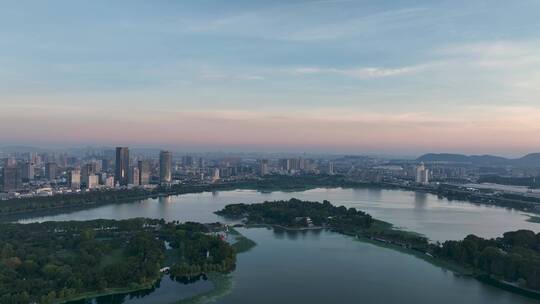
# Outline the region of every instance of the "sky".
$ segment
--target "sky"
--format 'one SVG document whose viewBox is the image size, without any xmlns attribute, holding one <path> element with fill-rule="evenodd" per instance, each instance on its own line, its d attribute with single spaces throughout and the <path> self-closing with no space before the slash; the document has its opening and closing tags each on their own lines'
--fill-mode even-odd
<svg viewBox="0 0 540 304">
<path fill-rule="evenodd" d="M 58 0 L 52 1 L 0 0 L 0 144 L 49 145 L 73 146 L 95 144 L 242 151 L 292 151 L 303 152 L 413 154 L 432 152 L 488 153 L 511 156 L 540 151 L 540 0 L 491 1 L 312 0 L 262 1 L 156 0 L 150 1 Z"/>
</svg>

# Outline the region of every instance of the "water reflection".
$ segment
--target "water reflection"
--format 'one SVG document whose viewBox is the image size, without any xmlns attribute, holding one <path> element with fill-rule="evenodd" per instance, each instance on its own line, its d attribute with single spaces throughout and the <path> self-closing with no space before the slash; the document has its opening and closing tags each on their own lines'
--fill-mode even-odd
<svg viewBox="0 0 540 304">
<path fill-rule="evenodd" d="M 426 209 L 428 201 L 428 197 L 427 193 L 421 192 L 415 192 L 415 209 L 418 210 Z"/>
<path fill-rule="evenodd" d="M 470 234 L 486 237 L 497 237 L 510 230 L 525 229 L 539 231 L 540 224 L 525 221 L 530 217 L 522 211 L 512 211 L 498 207 L 478 205 L 456 200 L 450 201 L 432 194 L 398 190 L 387 190 L 375 188 L 348 189 L 337 188 L 333 189 L 318 189 L 296 192 L 280 192 L 264 193 L 248 190 L 195 193 L 157 199 L 149 199 L 137 202 L 108 205 L 81 211 L 69 212 L 62 211 L 59 215 L 48 216 L 46 214 L 20 221 L 25 222 L 59 220 L 88 220 L 97 218 L 120 219 L 140 217 L 161 218 L 170 221 L 192 221 L 205 222 L 228 221 L 213 213 L 231 203 L 259 203 L 264 201 L 285 200 L 293 197 L 304 200 L 315 201 L 328 200 L 334 204 L 357 208 L 370 214 L 374 217 L 394 224 L 398 227 L 424 234 L 434 241 L 441 241 L 461 239 Z"/>
<path fill-rule="evenodd" d="M 380 201 L 382 194 L 382 189 L 378 188 L 368 188 L 367 192 L 368 194 L 368 199 L 371 201 Z"/>
<path fill-rule="evenodd" d="M 305 239 L 309 237 L 311 239 L 318 239 L 320 235 L 324 229 L 297 229 L 299 230 L 286 229 L 279 227 L 275 227 L 271 228 L 267 228 L 273 230 L 273 234 L 276 239 L 285 239 L 290 240 Z"/>
<path fill-rule="evenodd" d="M 173 202 L 173 196 L 160 196 L 158 199 L 159 203 L 162 204 L 172 204 Z"/>
<path fill-rule="evenodd" d="M 162 303 L 172 303 L 177 302 L 183 299 L 190 298 L 198 294 L 206 292 L 213 288 L 212 283 L 208 279 L 206 275 L 198 275 L 200 276 L 177 278 L 173 278 L 165 276 L 151 288 L 127 293 L 102 296 L 90 299 L 69 302 L 66 304 L 139 304 Z"/>
</svg>

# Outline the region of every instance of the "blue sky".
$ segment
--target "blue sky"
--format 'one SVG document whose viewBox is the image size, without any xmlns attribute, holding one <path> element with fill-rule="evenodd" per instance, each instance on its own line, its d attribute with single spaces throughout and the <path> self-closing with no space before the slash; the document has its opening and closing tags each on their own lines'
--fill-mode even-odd
<svg viewBox="0 0 540 304">
<path fill-rule="evenodd" d="M 540 128 L 536 118 L 540 111 L 540 1 L 233 1 L 0 1 L 0 109 L 0 141 L 12 143 L 114 143 L 162 145 L 233 149 L 311 150 L 341 152 L 391 152 L 398 149 L 413 153 L 427 151 L 497 152 L 503 154 L 516 154 L 540 148 L 531 138 Z M 26 126 L 14 131 L 10 126 L 22 121 Z"/>
</svg>

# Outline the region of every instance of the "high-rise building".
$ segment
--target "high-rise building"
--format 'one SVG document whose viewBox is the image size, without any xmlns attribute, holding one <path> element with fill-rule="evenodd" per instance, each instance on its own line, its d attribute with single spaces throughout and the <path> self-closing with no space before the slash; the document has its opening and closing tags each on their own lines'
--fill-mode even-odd
<svg viewBox="0 0 540 304">
<path fill-rule="evenodd" d="M 118 183 L 122 186 L 128 185 L 129 165 L 129 149 L 126 147 L 116 147 L 116 162 L 115 167 L 116 165 L 115 176 L 115 182 Z"/>
<path fill-rule="evenodd" d="M 13 167 L 17 165 L 17 160 L 14 158 L 8 157 L 3 159 L 3 167 Z"/>
<path fill-rule="evenodd" d="M 95 174 L 92 174 L 88 176 L 88 180 L 87 185 L 86 184 L 87 189 L 94 189 L 98 187 L 99 183 L 99 176 Z"/>
<path fill-rule="evenodd" d="M 301 156 L 298 160 L 299 164 L 299 169 L 301 170 L 305 170 L 305 159 L 302 157 Z"/>
<path fill-rule="evenodd" d="M 89 177 L 97 173 L 94 163 L 86 163 L 88 164 L 84 164 L 81 169 L 81 182 L 88 188 L 90 183 L 89 182 Z"/>
<path fill-rule="evenodd" d="M 112 160 L 110 159 L 102 159 L 101 161 L 101 165 L 102 171 L 104 171 L 109 172 L 107 171 L 112 170 Z"/>
<path fill-rule="evenodd" d="M 9 166 L 4 166 L 2 171 L 3 173 L 3 191 L 6 192 L 14 191 L 18 190 L 22 188 L 22 179 L 21 168 L 15 164 L 10 163 Z"/>
<path fill-rule="evenodd" d="M 50 162 L 45 164 L 45 176 L 48 180 L 52 180 L 56 179 L 57 175 L 57 169 L 58 167 L 56 163 Z"/>
<path fill-rule="evenodd" d="M 335 173 L 334 164 L 334 162 L 330 161 L 329 163 L 328 161 L 327 174 L 332 175 L 336 174 Z"/>
<path fill-rule="evenodd" d="M 419 164 L 421 165 L 416 166 L 415 171 L 416 169 L 416 176 L 415 181 L 420 184 L 429 184 L 429 170 L 425 167 L 424 163 Z"/>
<path fill-rule="evenodd" d="M 107 176 L 107 178 L 106 178 L 104 183 L 106 187 L 111 188 L 115 187 L 114 186 L 114 177 L 112 176 Z"/>
<path fill-rule="evenodd" d="M 33 180 L 34 178 L 34 167 L 32 163 L 28 162 L 21 164 L 21 174 L 22 180 L 27 181 Z"/>
<path fill-rule="evenodd" d="M 130 168 L 129 180 L 129 184 L 136 186 L 138 186 L 140 183 L 140 172 L 138 167 L 136 166 L 134 166 Z"/>
<path fill-rule="evenodd" d="M 281 171 L 287 171 L 287 173 L 290 169 L 290 164 L 289 159 L 280 159 L 279 162 L 279 166 Z"/>
<path fill-rule="evenodd" d="M 192 156 L 187 155 L 182 157 L 182 165 L 186 167 L 190 167 L 193 166 L 194 163 L 193 158 Z"/>
<path fill-rule="evenodd" d="M 200 157 L 198 161 L 198 166 L 200 169 L 204 169 L 205 167 L 205 162 L 204 158 Z"/>
<path fill-rule="evenodd" d="M 267 159 L 263 159 L 261 160 L 260 161 L 260 165 L 259 172 L 260 176 L 263 176 L 268 175 L 269 171 L 268 165 L 268 161 Z"/>
<path fill-rule="evenodd" d="M 289 162 L 289 170 L 293 171 L 297 171 L 300 170 L 300 163 L 299 159 L 295 158 L 292 158 L 288 160 Z"/>
<path fill-rule="evenodd" d="M 70 188 L 73 190 L 80 190 L 81 184 L 81 170 L 77 168 L 71 170 L 69 176 L 69 180 Z"/>
<path fill-rule="evenodd" d="M 161 151 L 160 154 L 160 182 L 163 183 L 171 183 L 172 179 L 172 153 L 168 151 Z"/>
<path fill-rule="evenodd" d="M 220 170 L 219 168 L 215 168 L 213 169 L 212 182 L 217 182 L 220 178 Z"/>
<path fill-rule="evenodd" d="M 94 160 L 90 161 L 90 163 L 91 165 L 92 163 L 92 167 L 95 173 L 103 172 L 102 171 L 102 160 Z"/>
<path fill-rule="evenodd" d="M 150 164 L 148 160 L 142 160 L 138 161 L 138 166 L 140 178 L 139 181 L 139 185 L 146 185 L 150 184 Z"/>
<path fill-rule="evenodd" d="M 41 163 L 41 159 L 38 154 L 37 152 L 31 152 L 30 155 L 30 163 L 35 164 L 33 165 L 39 166 Z"/>
</svg>

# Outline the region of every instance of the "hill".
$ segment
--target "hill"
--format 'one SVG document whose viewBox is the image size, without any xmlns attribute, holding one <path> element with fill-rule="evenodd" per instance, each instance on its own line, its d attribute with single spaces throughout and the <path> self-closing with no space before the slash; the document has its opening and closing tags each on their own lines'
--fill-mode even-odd
<svg viewBox="0 0 540 304">
<path fill-rule="evenodd" d="M 469 164 L 479 166 L 505 166 L 528 167 L 540 167 L 540 153 L 534 153 L 526 155 L 520 158 L 514 159 L 491 155 L 470 155 L 443 153 L 428 153 L 417 158 L 417 162 L 434 163 L 432 162 L 449 163 L 458 163 Z"/>
</svg>

